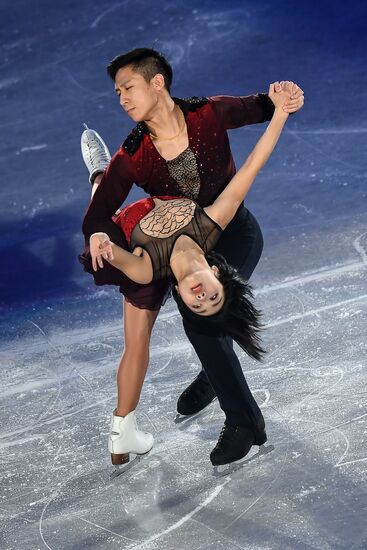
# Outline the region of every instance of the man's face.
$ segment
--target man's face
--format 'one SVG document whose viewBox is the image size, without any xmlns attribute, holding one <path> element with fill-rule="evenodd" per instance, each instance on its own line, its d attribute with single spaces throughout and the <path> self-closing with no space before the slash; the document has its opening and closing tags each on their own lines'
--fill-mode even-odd
<svg viewBox="0 0 367 550">
<path fill-rule="evenodd" d="M 136 72 L 129 66 L 117 70 L 115 81 L 115 90 L 120 100 L 120 105 L 134 122 L 139 122 L 145 120 L 149 120 L 149 114 L 156 104 L 158 100 L 157 91 L 154 85 L 154 78 L 148 84 L 143 76 Z"/>
</svg>

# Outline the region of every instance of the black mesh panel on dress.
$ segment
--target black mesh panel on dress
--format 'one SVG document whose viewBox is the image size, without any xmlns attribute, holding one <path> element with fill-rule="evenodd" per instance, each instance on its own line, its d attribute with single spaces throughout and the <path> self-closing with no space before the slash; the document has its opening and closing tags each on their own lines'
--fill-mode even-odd
<svg viewBox="0 0 367 550">
<path fill-rule="evenodd" d="M 164 201 L 154 198 L 156 207 L 143 218 L 135 227 L 131 235 L 131 250 L 138 246 L 142 247 L 150 256 L 153 266 L 154 280 L 171 277 L 170 260 L 171 253 L 177 238 L 181 235 L 187 235 L 195 241 L 205 254 L 213 249 L 221 234 L 222 230 L 204 211 L 200 206 L 188 199 L 176 199 Z M 162 234 L 161 227 L 164 222 L 166 235 L 163 237 L 153 236 L 157 233 Z M 171 210 L 172 202 L 174 206 L 175 212 L 172 216 L 167 213 Z M 162 218 L 165 211 L 166 217 Z"/>
</svg>

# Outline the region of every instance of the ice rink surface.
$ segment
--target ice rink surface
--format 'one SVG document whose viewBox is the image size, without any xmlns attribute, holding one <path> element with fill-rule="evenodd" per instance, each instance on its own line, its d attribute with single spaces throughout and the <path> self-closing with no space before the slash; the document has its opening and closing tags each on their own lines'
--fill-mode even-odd
<svg viewBox="0 0 367 550">
<path fill-rule="evenodd" d="M 1 550 L 72 549 L 212 550 L 367 549 L 367 435 L 366 339 L 367 285 L 366 146 L 367 142 L 365 2 L 182 2 L 32 2 L 4 0 L 1 9 L 1 46 L 0 109 L 2 183 L 0 193 L 2 267 L 1 272 L 0 468 L 0 546 Z M 156 444 L 149 455 L 124 475 L 112 480 L 107 443 L 110 416 L 115 404 L 115 370 L 123 348 L 121 297 L 113 288 L 96 288 L 75 259 L 83 244 L 79 226 L 91 192 L 78 146 L 83 122 L 99 131 L 114 152 L 134 125 L 121 112 L 104 69 L 111 57 L 137 46 L 153 46 L 165 53 L 175 69 L 173 95 L 180 97 L 223 94 L 242 95 L 266 90 L 271 81 L 291 78 L 305 90 L 306 104 L 302 111 L 292 116 L 272 157 L 256 181 L 246 203 L 262 225 L 265 250 L 252 280 L 267 325 L 263 341 L 268 353 L 263 364 L 250 360 L 238 349 L 244 372 L 264 415 L 272 452 L 260 456 L 256 446 L 240 467 L 223 476 L 214 475 L 209 456 L 224 422 L 217 400 L 199 415 L 175 424 L 176 398 L 199 371 L 199 362 L 185 335 L 173 300 L 161 309 L 153 334 L 151 360 L 138 411 L 139 425 L 154 434 Z M 229 132 L 236 163 L 242 162 L 264 128 L 257 125 Z M 135 187 L 128 201 L 144 195 Z"/>
</svg>

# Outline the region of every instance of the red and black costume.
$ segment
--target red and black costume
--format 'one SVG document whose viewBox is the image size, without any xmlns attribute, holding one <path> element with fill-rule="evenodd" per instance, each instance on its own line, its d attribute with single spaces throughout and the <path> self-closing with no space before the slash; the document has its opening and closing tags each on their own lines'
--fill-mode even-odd
<svg viewBox="0 0 367 550">
<path fill-rule="evenodd" d="M 270 119 L 274 108 L 270 99 L 264 93 L 253 96 L 243 97 L 219 96 L 209 98 L 173 99 L 183 112 L 186 122 L 189 141 L 189 147 L 174 159 L 167 161 L 160 156 L 151 139 L 145 123 L 140 123 L 136 126 L 112 159 L 89 206 L 83 222 L 83 230 L 87 245 L 91 234 L 100 231 L 106 232 L 113 242 L 128 250 L 129 245 L 113 217 L 114 213 L 125 200 L 134 183 L 143 188 L 146 193 L 157 196 L 184 196 L 193 200 L 201 207 L 211 205 L 233 176 L 235 172 L 234 161 L 230 150 L 227 130 Z M 126 299 L 138 307 L 148 309 L 159 309 L 167 293 L 168 281 L 158 280 L 146 285 L 136 284 L 110 264 L 94 273 L 91 268 L 88 247 L 81 259 L 87 271 L 93 273 L 97 285 L 112 284 L 119 286 Z M 130 208 L 128 220 L 125 215 L 125 220 L 131 228 L 137 223 L 142 207 L 145 213 L 148 202 L 145 206 Z"/>
<path fill-rule="evenodd" d="M 150 138 L 146 125 L 142 123 L 138 124 L 112 159 L 89 206 L 83 222 L 83 230 L 87 244 L 92 233 L 101 231 L 106 232 L 113 242 L 129 250 L 129 245 L 122 231 L 111 218 L 125 200 L 133 184 L 140 186 L 151 196 L 185 196 L 195 201 L 202 208 L 213 203 L 236 172 L 226 130 L 271 119 L 274 108 L 272 102 L 265 93 L 246 97 L 219 96 L 209 98 L 173 99 L 183 111 L 186 121 L 190 147 L 172 161 L 167 161 L 161 157 Z M 208 378 L 216 393 L 229 424 L 248 426 L 256 437 L 263 429 L 263 418 L 244 377 L 241 366 L 233 349 L 233 340 L 228 337 L 217 337 L 200 334 L 184 319 L 184 329 L 204 368 L 198 376 Z M 237 267 L 244 278 L 249 278 L 260 257 L 262 249 L 262 238 L 261 231 L 254 216 L 242 205 L 231 222 L 222 233 L 215 247 L 233 266 Z M 148 285 L 138 285 L 123 275 L 120 271 L 105 263 L 105 267 L 95 273 L 96 284 L 117 284 L 127 299 L 139 308 L 159 309 L 167 290 L 167 280 L 154 281 Z M 132 216 L 132 225 L 136 224 L 136 219 Z"/>
</svg>

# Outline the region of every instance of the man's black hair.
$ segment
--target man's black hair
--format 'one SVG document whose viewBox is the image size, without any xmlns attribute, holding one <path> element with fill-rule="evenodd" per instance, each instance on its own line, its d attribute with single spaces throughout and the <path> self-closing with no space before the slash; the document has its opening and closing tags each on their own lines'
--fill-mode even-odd
<svg viewBox="0 0 367 550">
<path fill-rule="evenodd" d="M 224 305 L 216 314 L 209 316 L 201 316 L 196 313 L 186 306 L 175 288 L 177 281 L 173 280 L 172 293 L 182 317 L 185 325 L 199 333 L 209 336 L 230 336 L 248 355 L 260 361 L 265 352 L 262 348 L 259 333 L 262 327 L 260 322 L 261 312 L 256 309 L 252 303 L 253 296 L 251 286 L 244 280 L 236 269 L 229 265 L 221 254 L 212 251 L 205 256 L 209 265 L 216 265 L 219 269 L 219 281 L 223 284 L 225 298 Z"/>
<path fill-rule="evenodd" d="M 172 68 L 164 56 L 155 50 L 148 48 L 137 48 L 126 53 L 117 56 L 110 62 L 107 68 L 107 73 L 114 82 L 118 70 L 127 66 L 131 66 L 134 71 L 142 75 L 147 83 L 158 73 L 163 75 L 166 89 L 170 92 L 173 76 Z"/>
</svg>

